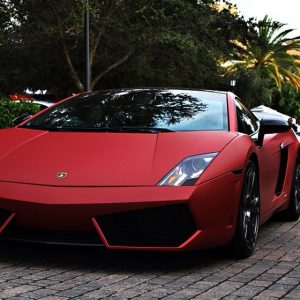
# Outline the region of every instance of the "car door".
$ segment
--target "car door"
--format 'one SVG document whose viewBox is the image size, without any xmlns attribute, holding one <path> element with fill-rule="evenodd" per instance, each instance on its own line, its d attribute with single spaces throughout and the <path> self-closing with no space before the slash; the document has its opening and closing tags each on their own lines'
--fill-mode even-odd
<svg viewBox="0 0 300 300">
<path fill-rule="evenodd" d="M 259 167 L 260 196 L 261 200 L 261 214 L 264 215 L 274 208 L 280 200 L 282 188 L 283 180 L 281 180 L 283 176 L 280 177 L 280 172 L 284 172 L 284 165 L 286 161 L 287 148 L 284 140 L 285 134 L 267 134 L 264 139 L 263 146 L 257 148 Z M 238 131 L 249 135 L 255 142 L 258 138 L 259 122 L 255 116 L 242 104 L 236 99 L 236 105 L 238 125 Z"/>
<path fill-rule="evenodd" d="M 259 151 L 260 171 L 260 175 L 261 205 L 262 214 L 267 214 L 277 206 L 278 206 L 284 201 L 288 194 L 283 193 L 283 184 L 285 176 L 287 164 L 288 154 L 288 143 L 286 143 L 285 138 L 286 135 L 281 133 L 282 134 L 271 134 L 265 135 L 262 147 L 260 147 Z"/>
</svg>

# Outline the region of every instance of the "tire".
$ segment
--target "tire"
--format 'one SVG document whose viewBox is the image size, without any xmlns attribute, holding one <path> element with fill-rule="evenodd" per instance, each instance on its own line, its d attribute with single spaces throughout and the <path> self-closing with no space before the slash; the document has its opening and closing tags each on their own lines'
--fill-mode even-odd
<svg viewBox="0 0 300 300">
<path fill-rule="evenodd" d="M 260 220 L 260 207 L 259 184 L 257 167 L 253 161 L 248 162 L 243 182 L 242 189 L 236 224 L 235 235 L 233 239 L 232 246 L 235 256 L 239 258 L 245 258 L 250 256 L 253 252 L 256 245 L 258 235 Z"/>
<path fill-rule="evenodd" d="M 288 209 L 283 212 L 284 219 L 288 221 L 295 221 L 299 219 L 300 213 L 300 158 L 298 157 L 296 161 L 292 183 L 290 195 L 289 205 Z"/>
</svg>

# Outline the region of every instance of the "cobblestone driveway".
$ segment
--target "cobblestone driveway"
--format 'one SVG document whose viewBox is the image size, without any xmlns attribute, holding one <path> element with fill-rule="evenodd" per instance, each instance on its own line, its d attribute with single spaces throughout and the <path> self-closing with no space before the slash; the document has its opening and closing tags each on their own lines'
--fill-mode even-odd
<svg viewBox="0 0 300 300">
<path fill-rule="evenodd" d="M 94 248 L 64 247 L 15 244 L 0 244 L 0 299 L 33 299 L 54 300 L 79 299 L 228 299 L 300 299 L 300 222 L 286 223 L 273 220 L 264 225 L 261 229 L 257 250 L 251 258 L 243 260 L 235 260 L 222 249 L 215 249 L 190 253 L 151 253 L 129 252 L 109 252 L 104 249 Z"/>
</svg>

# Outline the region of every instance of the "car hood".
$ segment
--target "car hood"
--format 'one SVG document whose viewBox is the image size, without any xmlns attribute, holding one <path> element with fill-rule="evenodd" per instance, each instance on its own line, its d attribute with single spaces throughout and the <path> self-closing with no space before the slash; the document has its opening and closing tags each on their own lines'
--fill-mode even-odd
<svg viewBox="0 0 300 300">
<path fill-rule="evenodd" d="M 154 185 L 176 165 L 186 157 L 204 153 L 219 152 L 238 134 L 230 132 L 185 132 L 151 133 L 126 133 L 52 132 L 19 128 L 0 130 L 0 181 L 57 186 L 141 186 Z"/>
</svg>

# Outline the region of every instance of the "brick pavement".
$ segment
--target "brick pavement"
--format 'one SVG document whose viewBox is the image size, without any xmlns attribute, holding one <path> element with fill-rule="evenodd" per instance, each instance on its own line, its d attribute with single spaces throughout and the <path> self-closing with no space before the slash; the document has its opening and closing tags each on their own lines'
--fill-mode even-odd
<svg viewBox="0 0 300 300">
<path fill-rule="evenodd" d="M 94 248 L 66 247 L 3 243 L 0 247 L 0 299 L 41 299 L 45 300 L 90 299 L 193 299 L 197 300 L 206 299 L 300 299 L 300 221 L 288 223 L 272 220 L 261 228 L 257 249 L 252 257 L 242 260 L 235 260 L 223 249 L 213 249 L 188 253 L 109 252 L 104 249 Z"/>
</svg>

